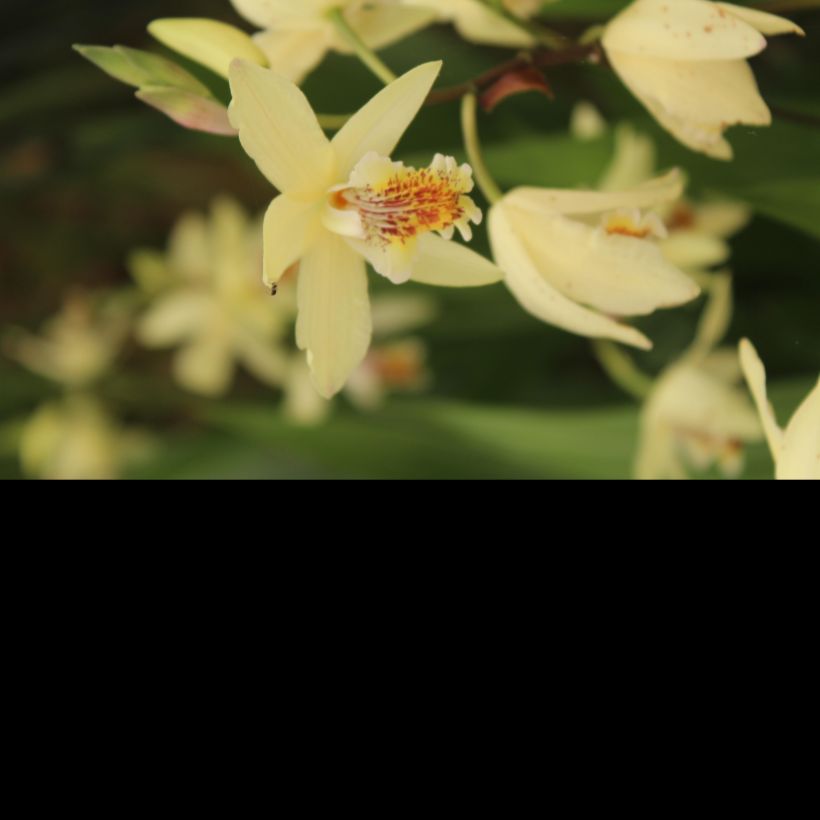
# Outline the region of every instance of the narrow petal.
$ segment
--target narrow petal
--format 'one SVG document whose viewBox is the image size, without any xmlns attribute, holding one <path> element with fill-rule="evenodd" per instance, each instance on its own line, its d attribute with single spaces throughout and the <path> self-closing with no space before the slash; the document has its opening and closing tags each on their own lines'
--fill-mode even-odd
<svg viewBox="0 0 820 820">
<path fill-rule="evenodd" d="M 481 44 L 512 48 L 531 48 L 535 43 L 534 37 L 521 28 L 479 2 L 462 3 L 454 15 L 454 23 L 461 36 L 468 40 Z"/>
<path fill-rule="evenodd" d="M 222 104 L 213 99 L 182 89 L 149 86 L 141 89 L 135 94 L 138 99 L 161 112 L 178 124 L 188 129 L 221 136 L 236 137 L 236 131 L 230 123 L 227 110 Z"/>
<path fill-rule="evenodd" d="M 740 345 L 741 365 L 748 384 L 754 398 L 762 421 L 768 444 L 774 460 L 778 462 L 783 448 L 784 434 L 777 422 L 773 408 L 768 399 L 767 390 L 767 379 L 765 367 L 756 350 L 749 340 L 743 340 Z"/>
<path fill-rule="evenodd" d="M 650 57 L 674 60 L 700 61 L 744 59 L 760 53 L 766 48 L 766 41 L 759 31 L 732 13 L 728 15 L 718 4 L 697 0 L 636 0 L 608 26 L 603 42 L 607 51 L 617 51 L 642 57 Z"/>
<path fill-rule="evenodd" d="M 266 28 L 286 20 L 288 16 L 293 15 L 297 8 L 305 4 L 305 0 L 298 0 L 298 4 L 292 0 L 231 0 L 232 4 L 240 15 L 248 21 L 260 28 Z"/>
<path fill-rule="evenodd" d="M 820 480 L 820 381 L 793 417 L 785 432 L 781 454 L 777 467 L 777 477 L 781 480 Z"/>
<path fill-rule="evenodd" d="M 513 230 L 502 207 L 496 207 L 491 210 L 489 222 L 490 234 L 495 257 L 506 276 L 506 283 L 523 308 L 537 318 L 568 331 L 585 337 L 610 339 L 642 349 L 651 349 L 653 343 L 637 330 L 575 303 L 549 284 L 540 272 Z"/>
<path fill-rule="evenodd" d="M 739 361 L 734 349 L 729 349 L 730 357 L 725 356 L 727 351 L 721 351 L 717 354 L 713 353 L 728 333 L 734 313 L 734 293 L 732 275 L 724 273 L 712 275 L 709 290 L 709 300 L 701 318 L 695 339 L 690 349 L 688 356 L 702 361 L 708 358 L 710 367 L 718 372 L 713 374 L 717 378 L 723 377 L 725 383 L 737 383 L 741 378 Z M 729 372 L 719 373 L 720 368 L 725 368 Z"/>
<path fill-rule="evenodd" d="M 401 5 L 382 4 L 351 12 L 349 18 L 352 26 L 367 45 L 372 49 L 379 50 L 399 41 L 420 30 L 434 21 L 438 14 L 431 8 L 417 8 Z"/>
<path fill-rule="evenodd" d="M 149 31 L 154 38 L 172 50 L 210 69 L 223 77 L 227 77 L 231 62 L 236 59 L 246 60 L 259 65 L 266 65 L 266 57 L 249 35 L 235 27 L 215 20 L 178 18 L 157 20 L 149 25 Z"/>
<path fill-rule="evenodd" d="M 155 301 L 150 309 L 144 314 L 137 327 L 137 335 L 141 344 L 150 348 L 162 348 L 172 346 L 197 334 L 206 323 L 213 306 L 212 299 L 205 293 L 197 293 L 192 290 L 183 290 L 171 294 Z"/>
<path fill-rule="evenodd" d="M 220 339 L 212 339 L 203 334 L 178 352 L 174 360 L 174 374 L 179 383 L 190 392 L 209 397 L 217 397 L 225 394 L 229 389 L 235 370 L 231 349 Z"/>
<path fill-rule="evenodd" d="M 420 252 L 413 269 L 412 280 L 418 283 L 443 287 L 461 288 L 487 286 L 503 281 L 504 275 L 500 268 L 487 259 L 463 245 L 429 234 L 420 239 Z"/>
<path fill-rule="evenodd" d="M 684 190 L 684 180 L 680 171 L 675 170 L 666 175 L 650 181 L 630 191 L 582 191 L 520 187 L 509 193 L 505 199 L 510 205 L 540 212 L 555 212 L 567 215 L 584 215 L 599 214 L 618 209 L 648 209 L 680 199 Z"/>
<path fill-rule="evenodd" d="M 366 155 L 372 152 L 387 157 L 392 155 L 398 143 L 423 105 L 441 70 L 442 62 L 431 62 L 415 68 L 389 85 L 353 116 L 333 140 L 338 164 L 338 175 L 341 181 L 345 181 L 359 161 Z"/>
<path fill-rule="evenodd" d="M 254 40 L 266 56 L 271 69 L 295 83 L 300 84 L 324 59 L 332 42 L 332 38 L 325 27 L 319 27 L 302 30 L 265 31 L 255 36 Z"/>
<path fill-rule="evenodd" d="M 317 393 L 307 364 L 303 356 L 299 355 L 293 358 L 290 364 L 286 383 L 284 387 L 285 392 L 284 409 L 286 416 L 294 423 L 306 426 L 317 426 L 326 420 L 333 405 Z"/>
<path fill-rule="evenodd" d="M 302 258 L 316 238 L 320 225 L 321 204 L 317 204 L 294 199 L 286 195 L 282 195 L 272 202 L 265 216 L 263 231 L 264 247 L 264 282 L 270 287 L 277 283 L 288 269 Z"/>
<path fill-rule="evenodd" d="M 231 65 L 230 77 L 233 101 L 230 111 L 232 123 L 239 132 L 241 142 L 245 150 L 272 184 L 281 191 L 302 198 L 318 196 L 330 186 L 334 168 L 333 150 L 323 132 L 307 99 L 297 86 L 271 71 L 244 61 L 236 61 Z"/>
<path fill-rule="evenodd" d="M 774 36 L 786 34 L 795 34 L 799 36 L 806 36 L 805 31 L 799 26 L 786 18 L 751 8 L 718 2 L 717 6 L 750 25 L 765 36 Z"/>
<path fill-rule="evenodd" d="M 192 282 L 207 280 L 210 274 L 210 249 L 209 226 L 204 216 L 199 213 L 191 212 L 182 216 L 174 227 L 169 241 L 168 260 L 171 271 L 187 281 Z"/>
<path fill-rule="evenodd" d="M 731 248 L 727 242 L 714 236 L 697 231 L 681 231 L 672 234 L 666 239 L 662 241 L 660 246 L 664 256 L 670 263 L 682 270 L 693 271 L 707 270 L 727 262 L 731 255 Z"/>
<path fill-rule="evenodd" d="M 328 232 L 322 232 L 318 241 L 301 263 L 298 284 L 299 316 L 297 326 L 297 345 L 307 352 L 314 384 L 321 395 L 329 399 L 341 390 L 352 372 L 364 359 L 370 344 L 372 328 L 365 261 L 349 247 L 345 240 Z"/>
<path fill-rule="evenodd" d="M 716 201 L 698 205 L 694 213 L 695 223 L 693 227 L 698 232 L 725 239 L 731 238 L 748 226 L 752 219 L 753 213 L 752 209 L 744 203 L 724 201 Z"/>
</svg>

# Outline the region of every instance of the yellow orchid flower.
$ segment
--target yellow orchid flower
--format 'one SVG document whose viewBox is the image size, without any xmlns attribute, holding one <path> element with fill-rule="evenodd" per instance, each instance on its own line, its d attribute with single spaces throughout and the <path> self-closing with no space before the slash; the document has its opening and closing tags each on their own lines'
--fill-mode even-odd
<svg viewBox="0 0 820 820">
<path fill-rule="evenodd" d="M 690 278 L 664 259 L 656 240 L 665 236 L 664 224 L 653 209 L 679 198 L 684 187 L 678 171 L 631 190 L 622 192 L 572 191 L 520 188 L 507 194 L 492 208 L 488 227 L 496 261 L 505 272 L 507 285 L 523 307 L 537 318 L 578 335 L 616 341 L 642 349 L 650 349 L 653 345 L 641 332 L 615 318 L 647 315 L 658 309 L 682 305 L 698 297 L 700 290 Z"/>
<path fill-rule="evenodd" d="M 33 478 L 48 480 L 114 480 L 120 476 L 124 468 L 145 458 L 154 446 L 149 437 L 140 432 L 122 428 L 99 402 L 88 395 L 74 394 L 60 401 L 44 405 L 26 422 L 22 431 L 20 446 L 21 465 L 25 474 Z"/>
<path fill-rule="evenodd" d="M 70 297 L 57 315 L 45 324 L 39 336 L 15 328 L 4 337 L 4 346 L 8 355 L 33 372 L 70 389 L 87 388 L 109 371 L 119 353 L 129 327 L 128 315 L 116 303 L 100 304 L 93 297 L 78 294 Z"/>
<path fill-rule="evenodd" d="M 298 84 L 322 62 L 328 52 L 350 53 L 349 45 L 328 16 L 330 11 L 342 8 L 347 23 L 371 50 L 378 50 L 398 41 L 423 28 L 436 18 L 429 6 L 412 7 L 397 0 L 275 0 L 231 0 L 237 11 L 247 20 L 263 30 L 253 38 L 257 46 L 265 55 L 272 69 Z"/>
<path fill-rule="evenodd" d="M 636 0 L 607 26 L 602 42 L 614 70 L 663 127 L 689 148 L 720 160 L 731 160 L 734 151 L 724 135 L 729 127 L 740 124 L 766 126 L 772 124 L 771 112 L 761 96 L 754 76 L 746 60 L 762 52 L 767 46 L 766 36 L 792 33 L 803 35 L 802 29 L 786 19 L 754 9 L 705 0 Z"/>
<path fill-rule="evenodd" d="M 480 44 L 512 48 L 529 48 L 536 45 L 536 40 L 525 30 L 506 19 L 495 10 L 479 0 L 405 0 L 405 4 L 436 9 L 440 22 L 451 22 L 464 39 Z M 523 19 L 533 16 L 542 4 L 531 0 L 504 0 L 504 6 L 511 13 Z"/>
<path fill-rule="evenodd" d="M 740 353 L 743 370 L 759 411 L 770 450 L 776 466 L 776 476 L 778 480 L 820 480 L 820 381 L 792 418 L 785 431 L 780 427 L 768 398 L 766 369 L 755 348 L 749 340 L 742 340 L 740 347 Z"/>
<path fill-rule="evenodd" d="M 738 478 L 743 470 L 745 445 L 762 440 L 762 430 L 755 410 L 741 386 L 742 376 L 739 358 L 735 349 L 718 347 L 729 329 L 733 310 L 732 280 L 728 274 L 716 274 L 711 279 L 710 296 L 695 340 L 689 350 L 667 369 L 654 385 L 641 414 L 641 440 L 636 465 L 636 477 L 640 480 L 682 480 L 688 478 L 691 469 L 705 471 L 716 465 L 726 478 Z"/>
<path fill-rule="evenodd" d="M 726 200 L 694 202 L 686 197 L 662 207 L 660 211 L 668 235 L 659 243 L 664 256 L 670 263 L 683 270 L 694 273 L 704 272 L 728 262 L 731 256 L 730 239 L 744 229 L 752 220 L 752 209 L 745 204 Z M 652 178 L 656 172 L 657 150 L 651 138 L 638 132 L 628 123 L 617 128 L 615 156 L 599 187 L 605 191 L 621 190 L 641 184 Z"/>
<path fill-rule="evenodd" d="M 442 286 L 481 286 L 502 280 L 502 274 L 493 264 L 460 244 L 448 241 L 457 228 L 466 239 L 471 235 L 470 223 L 480 221 L 481 213 L 468 196 L 473 186 L 471 169 L 439 156 L 429 168 L 416 170 L 391 162 L 388 158 L 426 99 L 442 66 L 440 62 L 419 66 L 388 86 L 348 121 L 332 142 L 325 136 L 303 92 L 285 77 L 240 60 L 232 66 L 230 77 L 233 96 L 231 115 L 243 147 L 280 194 L 269 207 L 264 224 L 264 279 L 272 288 L 292 265 L 299 262 L 297 344 L 306 353 L 317 390 L 327 398 L 337 393 L 364 358 L 370 345 L 372 329 L 365 261 L 395 283 L 413 281 Z"/>
<path fill-rule="evenodd" d="M 133 275 L 153 300 L 138 324 L 137 337 L 144 346 L 156 349 L 179 347 L 174 363 L 174 375 L 179 384 L 189 391 L 206 396 L 222 396 L 229 390 L 237 365 L 241 365 L 264 384 L 279 386 L 286 381 L 287 363 L 284 342 L 295 314 L 295 305 L 285 296 L 273 301 L 260 285 L 261 261 L 261 225 L 250 220 L 239 205 L 229 198 L 215 201 L 210 218 L 195 214 L 183 217 L 173 232 L 167 256 L 145 252 L 135 253 L 131 263 Z"/>
<path fill-rule="evenodd" d="M 760 421 L 740 386 L 741 374 L 736 352 L 732 350 L 719 350 L 698 363 L 686 362 L 671 367 L 657 382 L 642 414 L 642 440 L 636 467 L 638 480 L 682 480 L 688 477 L 690 467 L 704 472 L 716 464 L 726 478 L 738 478 L 743 470 L 745 445 L 761 440 Z"/>
</svg>

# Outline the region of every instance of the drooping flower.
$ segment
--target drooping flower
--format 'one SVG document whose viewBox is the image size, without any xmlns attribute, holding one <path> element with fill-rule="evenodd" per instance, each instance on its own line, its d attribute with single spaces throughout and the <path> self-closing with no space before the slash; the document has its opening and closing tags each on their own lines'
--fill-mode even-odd
<svg viewBox="0 0 820 820">
<path fill-rule="evenodd" d="M 706 471 L 716 465 L 726 478 L 738 478 L 743 470 L 744 445 L 760 441 L 760 427 L 754 411 L 739 386 L 740 371 L 736 355 L 720 351 L 695 366 L 686 364 L 673 367 L 660 378 L 642 414 L 643 437 L 636 467 L 638 480 L 680 480 L 689 477 L 689 470 Z"/>
<path fill-rule="evenodd" d="M 420 66 L 392 83 L 359 111 L 331 141 L 326 138 L 304 94 L 285 77 L 240 60 L 231 67 L 232 119 L 245 149 L 280 194 L 267 211 L 264 228 L 264 279 L 272 288 L 292 265 L 299 262 L 297 344 L 307 352 L 315 386 L 327 398 L 338 392 L 368 352 L 372 330 L 365 261 L 395 283 L 414 281 L 443 286 L 480 286 L 500 281 L 503 275 L 493 264 L 460 244 L 448 240 L 457 228 L 465 238 L 470 237 L 470 223 L 480 221 L 480 212 L 468 196 L 473 186 L 470 168 L 438 156 L 428 169 L 413 170 L 387 159 L 424 102 L 440 70 L 440 62 Z"/>
<path fill-rule="evenodd" d="M 778 480 L 820 480 L 820 381 L 796 412 L 785 430 L 780 427 L 767 395 L 767 378 L 765 366 L 751 341 L 743 340 L 740 346 L 740 353 L 743 370 L 759 411 L 770 450 L 776 466 L 776 476 Z"/>
<path fill-rule="evenodd" d="M 379 50 L 408 36 L 426 26 L 436 17 L 430 6 L 413 7 L 395 0 L 282 0 L 232 0 L 233 5 L 244 18 L 262 30 L 254 39 L 257 45 L 266 56 L 272 69 L 296 83 L 300 82 L 322 62 L 329 51 L 349 53 L 349 46 L 327 15 L 332 9 L 343 9 L 347 24 L 359 35 L 369 48 Z"/>
<path fill-rule="evenodd" d="M 636 0 L 608 25 L 602 41 L 611 64 L 622 80 L 665 129 L 690 148 L 721 160 L 731 160 L 734 151 L 724 135 L 731 126 L 742 124 L 768 127 L 772 120 L 771 112 L 761 96 L 754 76 L 746 60 L 762 52 L 767 46 L 766 36 L 792 33 L 803 35 L 802 29 L 786 19 L 754 9 L 705 0 Z"/>
<path fill-rule="evenodd" d="M 490 236 L 496 261 L 505 272 L 508 287 L 527 312 L 548 323 L 585 337 L 614 340 L 643 349 L 651 349 L 652 343 L 636 329 L 620 321 L 619 317 L 645 316 L 660 308 L 679 306 L 698 297 L 700 290 L 689 277 L 665 260 L 657 241 L 667 235 L 661 218 L 652 210 L 680 198 L 683 188 L 680 173 L 674 172 L 627 192 L 572 191 L 522 188 L 512 191 L 493 207 L 489 220 Z"/>
<path fill-rule="evenodd" d="M 132 272 L 145 292 L 152 296 L 152 302 L 138 324 L 137 337 L 148 348 L 180 348 L 174 359 L 174 373 L 178 382 L 188 391 L 208 396 L 223 396 L 230 387 L 236 368 L 239 364 L 265 384 L 279 387 L 286 381 L 288 365 L 284 342 L 295 315 L 295 301 L 284 293 L 280 299 L 271 299 L 260 283 L 262 264 L 261 225 L 249 218 L 237 203 L 227 198 L 214 202 L 210 218 L 192 213 L 182 218 L 173 232 L 167 255 L 142 250 L 131 258 Z"/>
<path fill-rule="evenodd" d="M 736 478 L 742 473 L 745 445 L 761 441 L 762 433 L 756 413 L 741 385 L 742 374 L 736 350 L 729 348 L 718 348 L 729 328 L 732 312 L 732 288 L 730 275 L 720 274 L 712 279 L 709 302 L 693 345 L 661 375 L 654 385 L 641 413 L 641 439 L 636 465 L 636 477 L 640 480 L 681 480 L 689 477 L 691 471 L 706 471 L 716 466 L 726 478 Z"/>
<path fill-rule="evenodd" d="M 731 256 L 730 239 L 743 230 L 752 219 L 752 209 L 743 203 L 722 199 L 696 201 L 687 197 L 663 205 L 659 211 L 668 234 L 660 243 L 663 254 L 669 262 L 683 270 L 694 273 L 704 272 L 727 263 Z M 617 128 L 615 135 L 616 148 L 614 157 L 600 184 L 600 189 L 607 191 L 621 190 L 639 185 L 651 179 L 656 174 L 657 150 L 651 138 L 636 131 L 631 124 L 623 124 Z"/>
</svg>

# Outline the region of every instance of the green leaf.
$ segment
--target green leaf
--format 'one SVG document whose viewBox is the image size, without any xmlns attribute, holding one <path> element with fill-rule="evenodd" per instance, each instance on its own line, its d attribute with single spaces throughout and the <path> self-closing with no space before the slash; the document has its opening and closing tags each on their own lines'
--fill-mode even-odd
<svg viewBox="0 0 820 820">
<path fill-rule="evenodd" d="M 550 135 L 526 136 L 487 146 L 485 152 L 487 162 L 496 178 L 506 187 L 523 186 L 564 187 L 573 188 L 596 185 L 613 155 L 613 140 L 609 137 L 588 141 L 582 141 L 568 135 Z"/>
<path fill-rule="evenodd" d="M 733 194 L 753 206 L 758 212 L 803 231 L 820 239 L 820 174 L 813 177 L 769 182 L 747 187 L 738 187 L 731 190 Z"/>
</svg>

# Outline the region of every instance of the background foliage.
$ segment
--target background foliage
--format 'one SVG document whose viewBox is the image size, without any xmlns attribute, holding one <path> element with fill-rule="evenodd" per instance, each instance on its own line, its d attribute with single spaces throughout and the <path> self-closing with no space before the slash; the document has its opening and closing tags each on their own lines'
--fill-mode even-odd
<svg viewBox="0 0 820 820">
<path fill-rule="evenodd" d="M 241 379 L 228 402 L 206 402 L 182 394 L 170 381 L 168 357 L 129 348 L 104 391 L 124 419 L 154 429 L 164 445 L 135 475 L 142 477 L 627 477 L 634 453 L 639 412 L 601 373 L 585 341 L 538 323 L 524 314 L 501 286 L 476 292 L 440 292 L 441 316 L 425 333 L 436 379 L 431 396 L 394 401 L 377 415 L 364 417 L 341 405 L 328 425 L 318 430 L 298 429 L 280 417 L 277 394 Z M 125 4 L 98 0 L 41 0 L 37 4 L 5 1 L 13 21 L 0 35 L 0 183 L 3 228 L 0 237 L 0 325 L 36 326 L 58 308 L 66 291 L 114 286 L 128 281 L 124 260 L 134 246 L 164 246 L 170 226 L 185 208 L 205 209 L 216 193 L 232 193 L 254 210 L 265 207 L 271 192 L 234 141 L 187 133 L 134 101 L 128 89 L 109 80 L 69 50 L 74 41 L 151 47 L 144 25 L 159 16 L 210 16 L 241 24 L 224 0 L 149 0 Z M 820 11 L 810 8 L 794 15 L 809 33 L 808 39 L 778 38 L 754 64 L 765 95 L 777 114 L 773 129 L 735 129 L 736 163 L 725 165 L 695 156 L 668 139 L 608 71 L 583 67 L 558 68 L 551 75 L 556 101 L 530 96 L 510 100 L 482 124 L 489 162 L 501 182 L 570 186 L 594 183 L 611 158 L 611 138 L 581 144 L 566 135 L 570 112 L 579 98 L 593 101 L 612 123 L 629 118 L 659 142 L 663 166 L 682 165 L 697 192 L 727 194 L 751 202 L 758 212 L 753 225 L 736 239 L 734 261 L 738 306 L 731 338 L 752 337 L 770 367 L 777 407 L 785 417 L 805 394 L 820 365 Z M 444 83 L 462 81 L 499 62 L 505 53 L 464 44 L 447 28 L 435 28 L 385 53 L 386 61 L 398 71 L 430 58 L 446 57 Z M 0 476 L 19 476 L 14 437 L 20 421 L 55 388 L 0 357 Z M 354 61 L 333 56 L 305 87 L 318 111 L 352 111 L 379 87 Z M 424 111 L 401 148 L 407 157 L 429 159 L 436 150 L 461 155 L 457 106 Z M 656 350 L 639 358 L 644 369 L 657 371 L 687 344 L 701 307 L 661 313 L 643 323 L 657 343 Z M 577 31 L 625 6 L 620 0 L 560 0 L 549 12 L 566 31 Z M 753 449 L 748 476 L 771 476 L 771 464 L 762 447 Z"/>
</svg>

